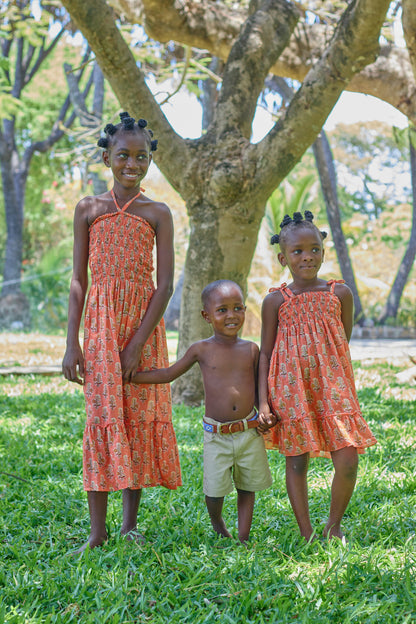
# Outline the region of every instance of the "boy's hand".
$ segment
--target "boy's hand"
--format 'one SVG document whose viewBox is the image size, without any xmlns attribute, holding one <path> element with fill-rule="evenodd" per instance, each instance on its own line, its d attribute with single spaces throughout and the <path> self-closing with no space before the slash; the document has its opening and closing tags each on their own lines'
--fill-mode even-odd
<svg viewBox="0 0 416 624">
<path fill-rule="evenodd" d="M 134 346 L 131 341 L 120 354 L 120 360 L 122 371 L 123 383 L 131 383 L 132 379 L 136 372 L 140 361 L 141 353 L 141 346 Z"/>
</svg>

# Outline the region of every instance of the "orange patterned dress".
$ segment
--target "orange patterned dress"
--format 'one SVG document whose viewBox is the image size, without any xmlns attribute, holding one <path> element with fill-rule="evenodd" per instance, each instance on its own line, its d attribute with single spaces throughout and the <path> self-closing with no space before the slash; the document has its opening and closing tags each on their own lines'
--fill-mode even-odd
<svg viewBox="0 0 416 624">
<path fill-rule="evenodd" d="M 355 446 L 360 454 L 365 448 L 375 444 L 376 440 L 361 414 L 355 387 L 348 342 L 341 319 L 341 304 L 334 292 L 336 281 L 329 281 L 330 290 L 307 292 L 295 295 L 284 283 L 279 289 L 285 300 L 280 306 L 277 336 L 270 364 L 268 381 L 269 391 L 269 403 L 272 411 L 281 417 L 281 421 L 266 434 L 266 448 L 276 448 L 285 456 L 295 456 L 310 452 L 311 456 L 330 456 L 330 452 L 349 446 Z"/>
<path fill-rule="evenodd" d="M 152 278 L 155 231 L 146 220 L 126 212 L 127 203 L 122 210 L 99 217 L 92 223 L 89 233 L 89 260 L 92 282 L 87 302 L 84 326 L 85 383 L 84 388 L 87 416 L 83 442 L 84 489 L 88 491 L 113 491 L 128 488 L 135 489 L 159 485 L 174 489 L 181 484 L 180 464 L 175 434 L 171 420 L 171 397 L 169 384 L 145 385 L 123 384 L 119 355 L 139 326 L 154 291 Z M 142 370 L 169 366 L 163 319 L 152 334 L 143 349 L 140 364 Z"/>
</svg>

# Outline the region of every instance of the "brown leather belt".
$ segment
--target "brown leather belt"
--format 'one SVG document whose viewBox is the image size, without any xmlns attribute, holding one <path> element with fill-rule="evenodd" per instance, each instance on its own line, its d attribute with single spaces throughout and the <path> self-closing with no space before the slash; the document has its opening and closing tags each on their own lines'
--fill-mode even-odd
<svg viewBox="0 0 416 624">
<path fill-rule="evenodd" d="M 205 430 L 211 433 L 215 433 L 228 434 L 240 432 L 253 428 L 257 428 L 259 424 L 257 417 L 257 412 L 253 417 L 249 419 L 245 419 L 238 421 L 230 423 L 217 425 L 209 423 L 207 423 L 204 419 L 203 424 Z"/>
</svg>

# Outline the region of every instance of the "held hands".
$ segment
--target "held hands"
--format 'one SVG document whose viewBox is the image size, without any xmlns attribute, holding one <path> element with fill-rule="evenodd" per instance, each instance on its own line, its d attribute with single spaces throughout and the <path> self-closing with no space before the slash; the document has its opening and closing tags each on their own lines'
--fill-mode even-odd
<svg viewBox="0 0 416 624">
<path fill-rule="evenodd" d="M 78 344 L 72 347 L 68 346 L 65 353 L 62 364 L 62 371 L 66 379 L 72 382 L 82 385 L 84 384 L 85 374 L 84 363 L 84 359 L 81 347 Z"/>
<path fill-rule="evenodd" d="M 280 418 L 271 412 L 268 405 L 264 405 L 259 411 L 258 421 L 259 421 L 258 431 L 261 433 L 264 433 L 271 428 L 276 425 Z"/>
<path fill-rule="evenodd" d="M 131 383 L 133 378 L 137 371 L 141 357 L 142 347 L 141 345 L 134 345 L 131 341 L 120 354 L 120 360 L 122 372 L 123 383 Z"/>
</svg>

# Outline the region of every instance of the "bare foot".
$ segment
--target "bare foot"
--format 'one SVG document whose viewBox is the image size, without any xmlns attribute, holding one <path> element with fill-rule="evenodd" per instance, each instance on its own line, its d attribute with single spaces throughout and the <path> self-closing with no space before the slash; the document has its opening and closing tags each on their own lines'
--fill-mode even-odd
<svg viewBox="0 0 416 624">
<path fill-rule="evenodd" d="M 144 545 L 146 542 L 145 536 L 141 534 L 135 529 L 123 533 L 122 531 L 121 535 L 128 541 L 131 541 L 136 543 L 139 546 Z"/>
<path fill-rule="evenodd" d="M 232 536 L 227 529 L 224 521 L 221 517 L 221 519 L 219 522 L 215 522 L 215 523 L 211 520 L 214 531 L 221 537 L 227 538 L 231 538 Z"/>
<path fill-rule="evenodd" d="M 107 535 L 103 538 L 93 538 L 90 536 L 86 542 L 81 546 L 75 550 L 68 553 L 68 555 L 72 556 L 77 555 L 82 553 L 88 549 L 93 549 L 97 547 L 100 547 L 107 542 L 108 538 Z"/>
<path fill-rule="evenodd" d="M 335 525 L 329 526 L 328 525 L 324 528 L 323 532 L 323 536 L 329 540 L 331 540 L 335 538 L 346 541 L 345 540 L 345 536 L 340 527 L 336 527 Z"/>
</svg>

